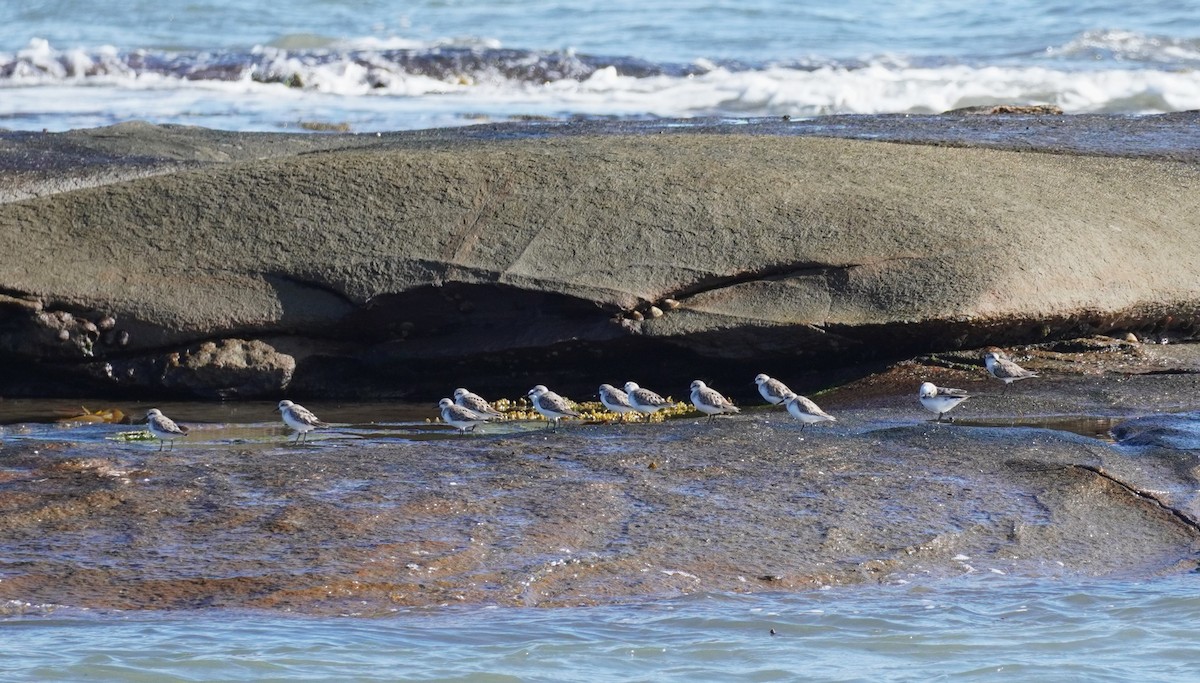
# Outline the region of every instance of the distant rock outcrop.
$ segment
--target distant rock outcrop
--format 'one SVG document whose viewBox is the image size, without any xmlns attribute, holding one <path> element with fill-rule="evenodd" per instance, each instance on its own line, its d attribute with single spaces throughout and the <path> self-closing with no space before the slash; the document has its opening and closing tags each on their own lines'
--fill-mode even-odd
<svg viewBox="0 0 1200 683">
<path fill-rule="evenodd" d="M 508 140 L 503 128 L 366 136 L 239 134 L 140 124 L 68 134 L 0 134 L 0 176 L 8 187 L 0 221 L 0 392 L 49 394 L 88 391 L 253 396 L 306 393 L 435 397 L 468 375 L 474 387 L 514 390 L 550 373 L 579 387 L 694 369 L 714 375 L 787 362 L 822 368 L 925 351 L 1031 341 L 1098 332 L 1192 330 L 1200 313 L 1200 242 L 1194 236 L 1200 209 L 1200 170 L 1188 163 L 744 133 L 731 129 L 686 132 L 601 130 L 595 135 L 521 135 Z"/>
</svg>

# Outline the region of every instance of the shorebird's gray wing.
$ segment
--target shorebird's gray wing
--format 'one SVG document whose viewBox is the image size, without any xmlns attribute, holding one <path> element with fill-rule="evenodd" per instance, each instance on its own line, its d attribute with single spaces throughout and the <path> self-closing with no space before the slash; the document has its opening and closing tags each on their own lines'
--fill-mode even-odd
<svg viewBox="0 0 1200 683">
<path fill-rule="evenodd" d="M 1004 358 L 996 358 L 994 365 L 994 374 L 999 378 L 1022 378 L 1036 376 L 1036 373 L 1023 368 L 1014 362 Z"/>
<path fill-rule="evenodd" d="M 477 412 L 467 407 L 452 404 L 442 409 L 443 420 L 449 421 L 468 422 L 489 420 L 489 416 Z"/>
<path fill-rule="evenodd" d="M 577 416 L 580 414 L 572 409 L 566 400 L 562 397 L 554 392 L 549 391 L 542 394 L 540 398 L 540 402 L 545 409 L 553 412 L 571 416 Z"/>
<path fill-rule="evenodd" d="M 763 383 L 769 395 L 783 399 L 794 393 L 783 383 L 776 379 L 772 378 Z"/>
<path fill-rule="evenodd" d="M 671 403 L 655 392 L 640 387 L 631 392 L 631 396 L 635 397 L 639 403 L 655 407 L 659 407 L 671 405 Z"/>
<path fill-rule="evenodd" d="M 715 390 L 706 387 L 699 392 L 699 398 L 706 404 L 722 410 L 738 412 L 740 410 L 725 398 L 725 397 Z"/>
<path fill-rule="evenodd" d="M 179 426 L 171 419 L 163 415 L 157 415 L 151 419 L 154 427 L 161 432 L 174 434 L 185 435 L 188 430 Z"/>
<path fill-rule="evenodd" d="M 294 404 L 289 408 L 292 412 L 292 417 L 296 420 L 304 424 L 315 427 L 325 427 L 329 425 L 316 417 L 314 413 L 300 405 Z"/>
<path fill-rule="evenodd" d="M 789 400 L 793 401 L 800 406 L 801 412 L 828 418 L 833 419 L 833 417 L 824 411 L 813 401 L 802 395 L 793 394 Z"/>
<path fill-rule="evenodd" d="M 500 416 L 502 413 L 494 408 L 484 399 L 476 394 L 468 393 L 462 397 L 462 403 L 460 407 L 465 407 L 474 412 L 487 416 Z"/>
<path fill-rule="evenodd" d="M 937 392 L 937 396 L 956 398 L 969 398 L 971 395 L 965 390 L 954 388 L 940 387 L 936 387 Z"/>
</svg>

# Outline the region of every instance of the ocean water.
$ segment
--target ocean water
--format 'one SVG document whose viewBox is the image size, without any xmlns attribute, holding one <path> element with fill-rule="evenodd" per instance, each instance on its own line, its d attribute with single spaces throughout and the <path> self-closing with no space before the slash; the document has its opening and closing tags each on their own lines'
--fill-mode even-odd
<svg viewBox="0 0 1200 683">
<path fill-rule="evenodd" d="M 23 615 L 0 620 L 0 681 L 302 681 L 915 681 L 1194 681 L 1200 646 L 1193 629 L 1200 620 L 1200 602 L 1192 575 L 1149 582 L 1035 582 L 991 573 L 948 581 L 936 589 L 909 585 L 860 586 L 800 594 L 706 595 L 638 605 L 553 609 L 454 607 L 398 611 L 391 616 L 315 618 L 281 614 L 199 611 L 184 613 L 89 613 L 32 605 L 0 604 L 0 611 Z"/>
<path fill-rule="evenodd" d="M 1002 103 L 1059 105 L 1066 113 L 1150 114 L 1200 108 L 1200 2 L 1191 0 L 1133 2 L 1061 0 L 966 3 L 948 0 L 811 2 L 680 0 L 658 3 L 613 0 L 469 2 L 465 0 L 307 0 L 270 4 L 246 0 L 130 0 L 98 6 L 81 0 L 0 3 L 0 127 L 22 130 L 61 130 L 137 119 L 236 130 L 347 130 L 362 132 L 453 126 L 492 121 L 603 118 L 814 116 L 826 114 L 936 113 L 962 107 Z"/>
</svg>

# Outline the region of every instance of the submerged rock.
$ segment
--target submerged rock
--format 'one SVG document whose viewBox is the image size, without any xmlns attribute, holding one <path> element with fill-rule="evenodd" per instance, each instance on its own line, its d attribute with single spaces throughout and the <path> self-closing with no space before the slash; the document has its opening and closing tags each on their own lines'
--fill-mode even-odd
<svg viewBox="0 0 1200 683">
<path fill-rule="evenodd" d="M 1141 447 L 1159 447 L 1177 450 L 1192 451 L 1200 451 L 1200 412 L 1193 411 L 1188 413 L 1158 414 L 1135 418 L 1121 422 L 1112 428 L 1112 435 L 1121 445 Z"/>
<path fill-rule="evenodd" d="M 530 372 L 555 373 L 564 389 L 595 385 L 597 364 L 653 380 L 699 366 L 732 378 L 765 361 L 841 366 L 916 353 L 1132 330 L 1142 335 L 1194 329 L 1200 308 L 1200 244 L 1192 238 L 1200 186 L 1194 167 L 1172 162 L 799 137 L 778 129 L 699 127 L 688 132 L 592 128 L 596 135 L 530 135 L 528 126 L 409 133 L 380 137 L 237 134 L 143 125 L 59 134 L 0 136 L 0 179 L 20 178 L 25 199 L 0 204 L 0 292 L 51 303 L 53 311 L 119 323 L 97 334 L 33 322 L 53 313 L 0 306 L 1 364 L 53 363 L 36 385 L 17 367 L 1 390 L 34 393 L 136 389 L 217 394 L 240 382 L 210 371 L 116 383 L 85 359 L 133 367 L 212 339 L 287 340 L 299 349 L 290 381 L 279 362 L 246 365 L 252 394 L 286 386 L 303 393 L 436 395 L 463 373 L 482 389 L 511 391 Z M 16 168 L 21 148 L 87 159 L 85 175 L 66 187 L 53 180 L 68 170 Z M 41 329 L 67 330 L 68 340 L 47 339 Z"/>
</svg>

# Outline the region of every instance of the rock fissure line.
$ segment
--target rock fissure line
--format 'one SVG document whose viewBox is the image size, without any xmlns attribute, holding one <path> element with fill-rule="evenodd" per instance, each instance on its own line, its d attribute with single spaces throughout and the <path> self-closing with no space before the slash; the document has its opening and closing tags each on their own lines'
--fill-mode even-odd
<svg viewBox="0 0 1200 683">
<path fill-rule="evenodd" d="M 1127 483 L 1107 473 L 1102 467 L 1072 463 L 1069 467 L 1090 472 L 1104 479 L 1113 483 L 1139 498 L 1151 502 L 1174 517 L 1181 523 L 1193 531 L 1200 533 L 1200 523 L 1176 508 L 1165 503 L 1153 493 Z"/>
<path fill-rule="evenodd" d="M 833 275 L 847 273 L 858 268 L 871 267 L 893 262 L 924 259 L 924 256 L 896 256 L 876 260 L 839 264 L 824 264 L 799 262 L 745 272 L 730 276 L 717 276 L 706 278 L 694 284 L 665 295 L 665 297 L 683 301 L 693 297 L 748 283 L 764 281 L 773 281 L 811 276 L 823 277 L 827 280 Z"/>
<path fill-rule="evenodd" d="M 693 297 L 752 282 L 777 280 L 793 277 L 816 276 L 826 276 L 831 272 L 840 271 L 855 267 L 855 264 L 843 266 L 815 264 L 788 264 L 781 266 L 746 272 L 730 276 L 714 276 L 703 279 L 687 287 L 679 289 L 664 295 L 664 298 L 672 298 L 682 302 Z"/>
<path fill-rule="evenodd" d="M 512 193 L 513 179 L 510 177 L 503 180 L 499 187 L 493 187 L 491 183 L 486 183 L 481 186 L 473 202 L 472 211 L 463 216 L 461 232 L 457 243 L 447 255 L 449 263 L 457 265 L 463 264 L 474 249 L 485 229 L 496 212 L 496 207 L 501 206 Z"/>
</svg>

